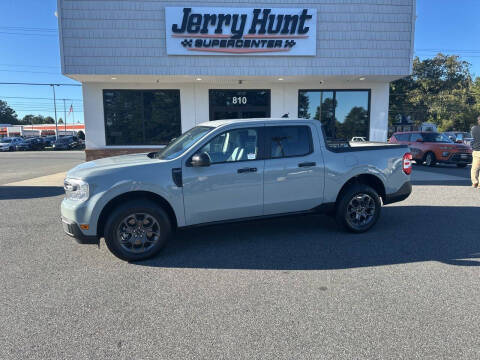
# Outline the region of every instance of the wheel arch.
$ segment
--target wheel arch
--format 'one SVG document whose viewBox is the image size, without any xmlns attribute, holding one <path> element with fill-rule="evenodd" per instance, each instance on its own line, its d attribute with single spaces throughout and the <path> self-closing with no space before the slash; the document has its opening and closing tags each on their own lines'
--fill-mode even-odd
<svg viewBox="0 0 480 360">
<path fill-rule="evenodd" d="M 338 194 L 336 200 L 335 204 L 337 204 L 339 200 L 347 189 L 351 186 L 355 184 L 362 184 L 367 185 L 373 188 L 378 194 L 382 199 L 382 201 L 385 201 L 386 193 L 385 187 L 383 182 L 378 176 L 371 174 L 360 174 L 351 178 L 343 185 Z"/>
<path fill-rule="evenodd" d="M 117 205 L 122 202 L 132 200 L 137 200 L 142 199 L 149 200 L 154 202 L 164 210 L 166 211 L 168 215 L 172 225 L 172 229 L 177 228 L 177 219 L 173 208 L 167 200 L 161 196 L 155 193 L 148 191 L 130 191 L 119 195 L 110 200 L 103 208 L 100 214 L 97 224 L 97 234 L 100 238 L 104 236 L 104 228 L 109 215 L 115 207 Z"/>
</svg>

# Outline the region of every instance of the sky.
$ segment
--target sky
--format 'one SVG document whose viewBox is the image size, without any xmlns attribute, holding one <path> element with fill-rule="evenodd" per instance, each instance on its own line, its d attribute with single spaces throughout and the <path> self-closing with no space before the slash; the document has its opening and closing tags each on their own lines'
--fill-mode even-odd
<svg viewBox="0 0 480 360">
<path fill-rule="evenodd" d="M 0 0 L 0 82 L 60 83 L 78 84 L 78 82 L 61 75 L 57 19 L 55 13 L 57 4 L 56 0 Z M 415 29 L 415 54 L 421 58 L 432 57 L 440 51 L 446 54 L 456 54 L 472 64 L 472 72 L 480 77 L 480 0 L 417 0 L 417 17 Z M 54 117 L 53 95 L 51 86 L 0 85 L 0 99 L 5 100 L 16 111 L 20 118 L 28 114 L 40 114 Z M 63 99 L 67 99 L 65 102 L 67 111 L 73 104 L 74 114 L 67 115 L 67 122 L 78 121 L 83 122 L 82 93 L 80 86 L 61 86 L 55 88 L 57 100 L 57 117 L 64 117 Z"/>
</svg>

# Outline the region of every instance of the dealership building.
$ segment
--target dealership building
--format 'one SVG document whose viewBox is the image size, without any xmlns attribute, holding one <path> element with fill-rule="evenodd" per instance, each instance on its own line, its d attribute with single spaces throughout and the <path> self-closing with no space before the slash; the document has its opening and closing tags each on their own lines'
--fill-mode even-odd
<svg viewBox="0 0 480 360">
<path fill-rule="evenodd" d="M 388 126 L 389 82 L 410 75 L 412 66 L 416 0 L 336 0 L 294 1 L 290 0 L 234 1 L 87 0 L 58 0 L 61 57 L 63 74 L 82 83 L 83 90 L 87 159 L 159 148 L 181 133 L 202 122 L 228 118 L 275 117 L 287 116 L 319 119 L 325 126 L 327 136 L 344 139 L 361 136 L 373 141 L 386 141 Z"/>
</svg>

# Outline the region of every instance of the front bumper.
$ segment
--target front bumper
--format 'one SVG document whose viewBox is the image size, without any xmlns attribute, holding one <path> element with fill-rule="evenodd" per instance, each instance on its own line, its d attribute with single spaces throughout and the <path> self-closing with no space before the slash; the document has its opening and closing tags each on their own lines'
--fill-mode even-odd
<svg viewBox="0 0 480 360">
<path fill-rule="evenodd" d="M 472 154 L 470 153 L 454 153 L 446 160 L 440 158 L 439 162 L 446 163 L 454 164 L 461 163 L 469 164 L 472 163 Z"/>
<path fill-rule="evenodd" d="M 402 185 L 399 190 L 394 193 L 386 195 L 384 201 L 383 200 L 384 205 L 389 204 L 396 202 L 402 201 L 409 197 L 412 191 L 412 186 L 410 181 L 408 181 Z"/>
<path fill-rule="evenodd" d="M 75 222 L 69 220 L 62 217 L 61 219 L 63 227 L 64 232 L 68 235 L 76 239 L 77 242 L 81 244 L 98 244 L 100 239 L 96 236 L 92 236 L 84 235 L 80 229 L 79 225 Z"/>
</svg>

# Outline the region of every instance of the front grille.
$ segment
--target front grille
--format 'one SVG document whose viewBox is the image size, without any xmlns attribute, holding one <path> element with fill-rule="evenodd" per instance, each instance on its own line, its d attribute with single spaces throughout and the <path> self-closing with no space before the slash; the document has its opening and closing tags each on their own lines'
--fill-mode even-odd
<svg viewBox="0 0 480 360">
<path fill-rule="evenodd" d="M 468 153 L 454 153 L 450 160 L 456 162 L 471 162 L 472 160 L 472 155 Z"/>
</svg>

